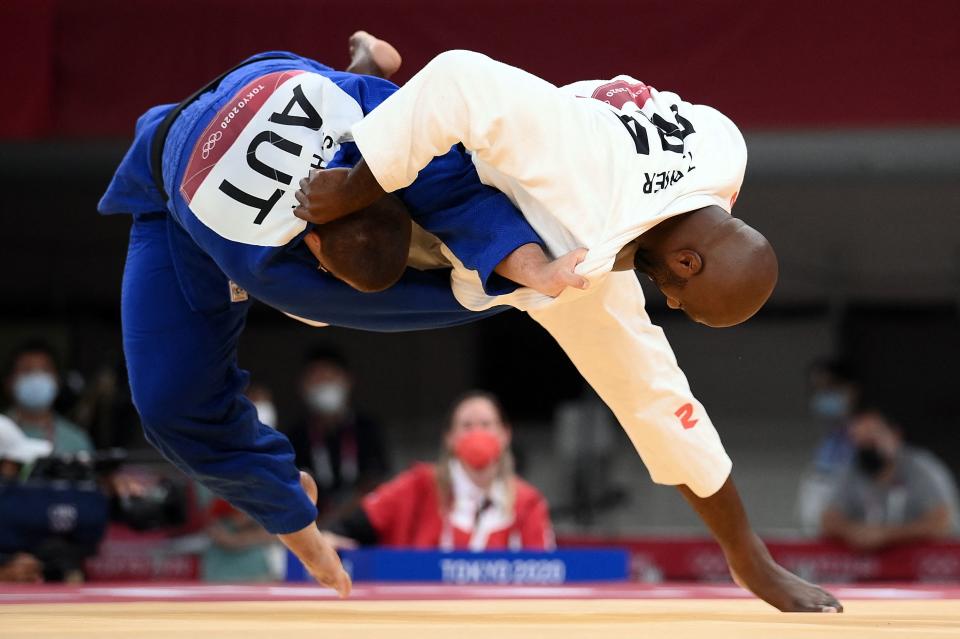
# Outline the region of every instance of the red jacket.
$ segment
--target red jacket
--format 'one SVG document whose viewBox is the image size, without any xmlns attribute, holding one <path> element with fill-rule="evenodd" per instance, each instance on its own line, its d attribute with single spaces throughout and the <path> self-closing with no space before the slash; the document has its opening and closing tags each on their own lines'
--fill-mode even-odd
<svg viewBox="0 0 960 639">
<path fill-rule="evenodd" d="M 436 548 L 453 545 L 445 549 L 468 549 L 472 531 L 459 529 L 441 516 L 435 464 L 418 463 L 366 496 L 361 505 L 377 533 L 381 545 L 395 547 Z M 532 486 L 517 477 L 513 519 L 505 526 L 490 530 L 484 547 L 489 550 L 518 549 L 533 550 L 553 550 L 555 542 L 547 504 L 543 496 Z"/>
</svg>

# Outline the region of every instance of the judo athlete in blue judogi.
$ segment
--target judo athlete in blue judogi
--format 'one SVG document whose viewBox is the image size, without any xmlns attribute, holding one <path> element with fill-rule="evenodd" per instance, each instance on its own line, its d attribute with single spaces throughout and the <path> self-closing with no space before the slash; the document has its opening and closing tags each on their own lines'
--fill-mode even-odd
<svg viewBox="0 0 960 639">
<path fill-rule="evenodd" d="M 387 80 L 338 71 L 293 54 L 278 52 L 254 56 L 190 102 L 171 121 L 163 122 L 176 105 L 154 106 L 139 119 L 133 144 L 122 161 L 98 208 L 102 214 L 131 214 L 133 221 L 122 289 L 123 341 L 133 399 L 149 441 L 179 468 L 254 517 L 269 531 L 282 535 L 310 527 L 318 515 L 314 503 L 301 487 L 292 449 L 285 436 L 259 422 L 253 405 L 242 396 L 249 376 L 237 366 L 237 344 L 253 297 L 292 316 L 319 323 L 377 331 L 400 331 L 451 326 L 493 315 L 506 307 L 478 313 L 465 310 L 451 294 L 448 271 L 406 271 L 400 281 L 383 292 L 364 293 L 317 269 L 317 261 L 302 243 L 309 225 L 292 215 L 297 180 L 311 169 L 350 165 L 360 158 L 345 131 L 397 88 Z M 508 292 L 515 286 L 492 271 L 506 254 L 540 239 L 504 195 L 480 183 L 468 155 L 456 148 L 432 163 L 400 197 L 415 221 L 439 237 L 466 266 L 477 271 L 490 292 Z M 162 148 L 162 188 L 152 179 L 150 151 L 158 130 L 169 126 Z M 317 577 L 342 591 L 335 580 Z"/>
</svg>

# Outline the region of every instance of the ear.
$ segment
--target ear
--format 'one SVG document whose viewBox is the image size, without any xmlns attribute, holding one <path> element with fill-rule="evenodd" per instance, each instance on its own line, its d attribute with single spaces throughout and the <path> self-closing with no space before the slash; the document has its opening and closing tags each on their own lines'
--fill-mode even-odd
<svg viewBox="0 0 960 639">
<path fill-rule="evenodd" d="M 326 270 L 322 265 L 323 258 L 322 243 L 319 233 L 315 230 L 310 230 L 303 238 L 303 240 L 309 250 L 318 262 L 319 266 L 322 270 Z"/>
<path fill-rule="evenodd" d="M 666 257 L 666 263 L 669 269 L 677 276 L 685 280 L 689 279 L 699 273 L 703 267 L 703 262 L 701 256 L 695 251 L 688 249 L 681 249 L 669 253 Z"/>
</svg>

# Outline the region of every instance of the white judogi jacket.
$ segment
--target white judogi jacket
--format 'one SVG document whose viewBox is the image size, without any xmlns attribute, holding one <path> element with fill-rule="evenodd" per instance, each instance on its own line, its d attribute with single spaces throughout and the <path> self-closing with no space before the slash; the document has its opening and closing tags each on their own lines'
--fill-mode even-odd
<svg viewBox="0 0 960 639">
<path fill-rule="evenodd" d="M 454 267 L 452 278 L 455 295 L 465 307 L 477 310 L 504 303 L 525 311 L 548 330 L 619 419 L 657 483 L 687 485 L 701 497 L 717 491 L 729 474 L 732 465 L 706 412 L 693 396 L 661 329 L 651 323 L 645 311 L 643 292 L 633 272 L 611 272 L 617 254 L 625 245 L 668 217 L 713 204 L 730 211 L 742 183 L 747 153 L 741 133 L 731 121 L 711 107 L 686 103 L 673 93 L 660 92 L 624 75 L 609 81 L 586 81 L 560 88 L 526 72 L 472 52 L 456 51 L 441 54 L 350 131 L 380 185 L 388 192 L 408 186 L 427 163 L 459 142 L 471 152 L 481 181 L 508 194 L 543 240 L 554 257 L 582 246 L 590 250 L 576 271 L 591 280 L 589 290 L 567 289 L 555 299 L 526 288 L 493 299 L 485 294 L 475 273 L 465 269 L 448 249 L 443 252 Z"/>
</svg>

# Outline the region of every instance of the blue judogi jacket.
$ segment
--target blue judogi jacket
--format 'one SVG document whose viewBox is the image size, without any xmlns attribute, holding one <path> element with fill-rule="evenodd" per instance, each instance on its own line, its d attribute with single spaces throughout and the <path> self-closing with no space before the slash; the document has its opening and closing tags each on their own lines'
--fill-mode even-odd
<svg viewBox="0 0 960 639">
<path fill-rule="evenodd" d="M 274 71 L 298 69 L 325 76 L 357 103 L 365 115 L 396 90 L 396 86 L 381 79 L 338 72 L 316 62 L 290 54 L 282 59 L 259 60 L 261 53 L 183 110 L 169 130 L 162 158 L 165 191 L 172 196 L 167 202 L 152 180 L 149 149 L 156 130 L 173 105 L 155 106 L 138 120 L 134 139 L 98 207 L 102 214 L 131 214 L 135 218 L 125 270 L 122 301 L 124 347 L 132 395 L 147 437 L 173 464 L 258 520 L 269 532 L 284 533 L 301 529 L 317 517 L 316 509 L 300 489 L 292 448 L 284 436 L 259 422 L 252 404 L 242 395 L 249 376 L 237 366 L 236 347 L 249 303 L 231 301 L 231 280 L 257 299 L 294 316 L 328 324 L 374 331 L 402 331 L 450 326 L 477 320 L 506 309 L 499 306 L 483 312 L 468 311 L 453 298 L 448 269 L 419 272 L 409 268 L 398 284 L 381 293 L 361 293 L 320 270 L 302 241 L 305 230 L 283 246 L 260 246 L 229 240 L 199 221 L 178 188 L 198 138 L 223 106 L 251 81 Z M 506 196 L 480 182 L 469 156 L 456 146 L 422 170 L 416 182 L 398 194 L 417 223 L 440 238 L 467 267 L 475 269 L 490 294 L 508 293 L 515 285 L 495 275 L 493 269 L 508 254 L 523 244 L 541 240 Z M 351 166 L 360 159 L 355 145 L 344 142 L 328 166 Z M 250 214 L 240 206 L 238 215 Z"/>
<path fill-rule="evenodd" d="M 144 214 L 167 210 L 178 223 L 171 226 L 170 249 L 178 255 L 177 268 L 182 288 L 196 311 L 220 310 L 224 304 L 224 275 L 260 300 L 294 316 L 334 325 L 380 331 L 398 331 L 449 326 L 477 320 L 505 308 L 479 313 L 465 310 L 451 295 L 448 271 L 419 272 L 410 268 L 398 284 L 385 292 L 360 295 L 332 276 L 317 272 L 315 260 L 301 241 L 305 231 L 283 247 L 254 246 L 225 239 L 199 221 L 178 191 L 196 140 L 218 110 L 251 80 L 278 70 L 299 69 L 323 75 L 352 97 L 366 114 L 398 88 L 384 79 L 336 71 L 315 61 L 282 52 L 268 52 L 252 57 L 250 63 L 227 75 L 217 88 L 203 95 L 183 111 L 169 131 L 163 154 L 163 175 L 170 202 L 166 203 L 152 181 L 148 152 L 157 127 L 174 105 L 157 106 L 147 111 L 137 122 L 135 138 L 98 206 L 100 214 Z M 503 258 L 522 244 L 543 242 L 505 195 L 480 182 L 469 155 L 460 147 L 455 147 L 429 164 L 411 186 L 397 193 L 417 223 L 440 238 L 467 268 L 476 270 L 488 293 L 494 295 L 510 293 L 517 286 L 493 272 Z M 355 144 L 344 142 L 329 167 L 351 166 L 361 159 Z M 257 61 L 260 57 L 279 54 L 290 57 Z"/>
</svg>

